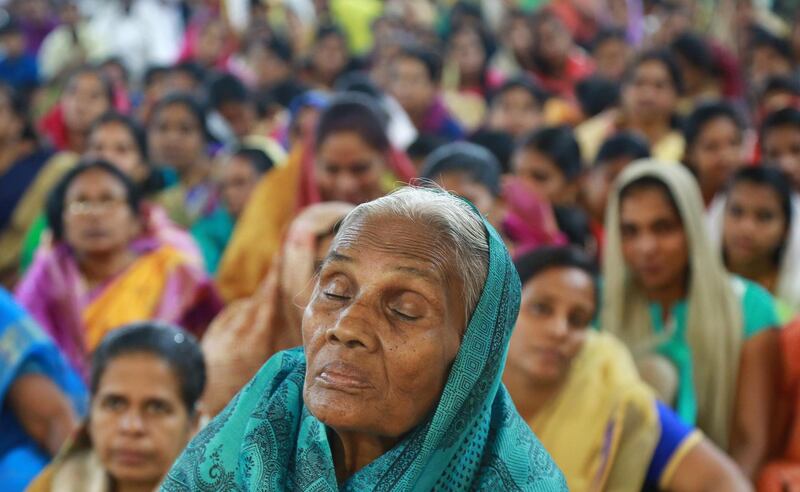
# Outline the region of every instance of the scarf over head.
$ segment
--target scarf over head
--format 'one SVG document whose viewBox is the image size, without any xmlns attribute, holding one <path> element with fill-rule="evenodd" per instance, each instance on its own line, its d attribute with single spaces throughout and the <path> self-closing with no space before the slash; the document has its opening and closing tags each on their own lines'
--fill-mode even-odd
<svg viewBox="0 0 800 492">
<path fill-rule="evenodd" d="M 298 348 L 276 354 L 216 419 L 193 440 L 168 475 L 162 487 L 163 491 L 206 490 L 432 490 L 504 490 L 557 491 L 566 490 L 564 479 L 544 449 L 517 412 L 501 380 L 511 334 L 519 308 L 520 282 L 510 258 L 498 234 L 486 223 L 489 246 L 489 270 L 480 300 L 472 315 L 439 401 L 431 413 L 395 446 L 340 485 L 337 481 L 326 426 L 309 412 L 302 399 L 306 362 L 303 350 Z"/>
<path fill-rule="evenodd" d="M 652 353 L 663 340 L 655 331 L 649 309 L 650 302 L 623 259 L 620 226 L 620 191 L 633 182 L 646 177 L 655 178 L 667 187 L 678 209 L 687 240 L 689 264 L 687 339 L 692 355 L 697 404 L 697 425 L 720 447 L 727 449 L 731 423 L 743 329 L 741 307 L 719 254 L 711 245 L 704 220 L 704 208 L 698 185 L 689 171 L 682 166 L 661 162 L 654 159 L 643 159 L 628 167 L 618 178 L 608 205 L 606 218 L 607 232 L 603 262 L 604 296 L 601 318 L 602 329 L 612 332 L 625 342 L 636 356 Z"/>
</svg>

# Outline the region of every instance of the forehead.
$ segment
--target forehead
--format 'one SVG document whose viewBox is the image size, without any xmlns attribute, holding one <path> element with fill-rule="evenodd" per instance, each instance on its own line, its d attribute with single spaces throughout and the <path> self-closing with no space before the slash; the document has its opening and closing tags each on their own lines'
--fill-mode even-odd
<svg viewBox="0 0 800 492">
<path fill-rule="evenodd" d="M 545 269 L 527 281 L 523 287 L 522 297 L 543 295 L 561 298 L 572 305 L 594 309 L 595 303 L 595 286 L 594 279 L 586 272 L 578 268 L 567 266 L 556 266 Z"/>
<path fill-rule="evenodd" d="M 681 220 L 680 215 L 671 202 L 665 190 L 652 186 L 643 187 L 631 190 L 624 195 L 621 199 L 620 212 L 620 218 L 623 223 L 643 223 L 666 219 Z"/>
<path fill-rule="evenodd" d="M 432 272 L 441 283 L 453 278 L 456 269 L 452 268 L 451 252 L 440 236 L 432 232 L 430 227 L 426 224 L 406 218 L 390 215 L 375 215 L 356 219 L 340 231 L 334 239 L 331 250 L 349 256 L 359 262 L 370 262 L 376 258 L 380 258 L 390 263 L 407 263 L 415 267 Z"/>
<path fill-rule="evenodd" d="M 130 397 L 158 396 L 164 398 L 180 399 L 180 386 L 178 378 L 168 363 L 159 357 L 152 354 L 141 352 L 120 355 L 109 361 L 98 383 L 97 394 L 110 393 L 119 394 Z"/>
<path fill-rule="evenodd" d="M 517 101 L 523 100 L 528 101 L 535 103 L 536 101 L 532 94 L 525 88 L 518 86 L 507 88 L 501 95 L 500 93 L 500 99 L 505 102 L 512 100 Z"/>
<path fill-rule="evenodd" d="M 70 196 L 80 192 L 91 191 L 95 192 L 112 190 L 121 194 L 125 194 L 125 188 L 122 183 L 109 173 L 100 169 L 90 169 L 75 177 L 69 185 L 67 189 L 66 195 Z"/>
<path fill-rule="evenodd" d="M 765 183 L 758 183 L 750 181 L 741 181 L 734 184 L 729 194 L 729 200 L 740 205 L 750 205 L 762 207 L 768 206 L 781 207 L 779 193 L 769 185 Z"/>
<path fill-rule="evenodd" d="M 640 63 L 635 69 L 634 73 L 636 78 L 658 78 L 669 79 L 669 74 L 667 68 L 660 60 L 647 60 Z"/>
<path fill-rule="evenodd" d="M 350 131 L 340 131 L 332 134 L 326 137 L 319 147 L 318 152 L 320 161 L 327 163 L 346 163 L 355 162 L 372 159 L 377 156 L 378 152 L 370 147 L 357 133 Z"/>
<path fill-rule="evenodd" d="M 800 141 L 800 127 L 787 124 L 774 127 L 764 133 L 763 145 L 768 150 L 772 147 L 780 145 L 784 143 L 790 142 L 794 143 Z"/>
</svg>

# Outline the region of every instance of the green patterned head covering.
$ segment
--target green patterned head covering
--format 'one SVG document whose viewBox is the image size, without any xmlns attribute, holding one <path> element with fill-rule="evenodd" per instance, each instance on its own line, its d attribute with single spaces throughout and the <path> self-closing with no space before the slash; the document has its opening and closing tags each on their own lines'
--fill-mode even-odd
<svg viewBox="0 0 800 492">
<path fill-rule="evenodd" d="M 272 357 L 220 415 L 211 422 L 190 444 L 169 473 L 162 487 L 163 491 L 294 490 L 334 491 L 476 490 L 566 491 L 566 482 L 548 454 L 517 412 L 501 380 L 511 334 L 518 312 L 520 300 L 520 282 L 507 250 L 496 231 L 484 220 L 489 248 L 488 275 L 479 301 L 471 317 L 439 402 L 430 415 L 393 448 L 341 484 L 337 483 L 326 426 L 312 415 L 304 404 L 302 394 L 306 364 L 302 347 L 282 352 Z"/>
</svg>

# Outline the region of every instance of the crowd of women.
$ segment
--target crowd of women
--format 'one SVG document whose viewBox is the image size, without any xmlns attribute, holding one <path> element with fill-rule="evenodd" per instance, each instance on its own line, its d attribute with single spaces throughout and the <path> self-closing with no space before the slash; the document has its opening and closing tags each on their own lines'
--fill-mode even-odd
<svg viewBox="0 0 800 492">
<path fill-rule="evenodd" d="M 484 0 L 83 1 L 9 0 L 0 14 L 0 487 L 9 491 L 296 490 L 775 491 L 800 489 L 800 13 L 793 2 L 776 0 Z"/>
</svg>

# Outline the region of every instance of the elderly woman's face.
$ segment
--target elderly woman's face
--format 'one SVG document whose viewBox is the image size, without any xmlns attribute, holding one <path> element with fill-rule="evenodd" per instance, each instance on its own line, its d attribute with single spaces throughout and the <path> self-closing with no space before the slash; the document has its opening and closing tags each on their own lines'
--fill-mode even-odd
<svg viewBox="0 0 800 492">
<path fill-rule="evenodd" d="M 426 227 L 403 218 L 382 216 L 361 219 L 339 233 L 321 269 L 316 287 L 303 319 L 303 335 L 307 364 L 303 399 L 315 416 L 338 432 L 353 432 L 393 438 L 402 436 L 424 420 L 437 404 L 458 349 L 466 323 L 461 281 L 442 242 Z"/>
</svg>

